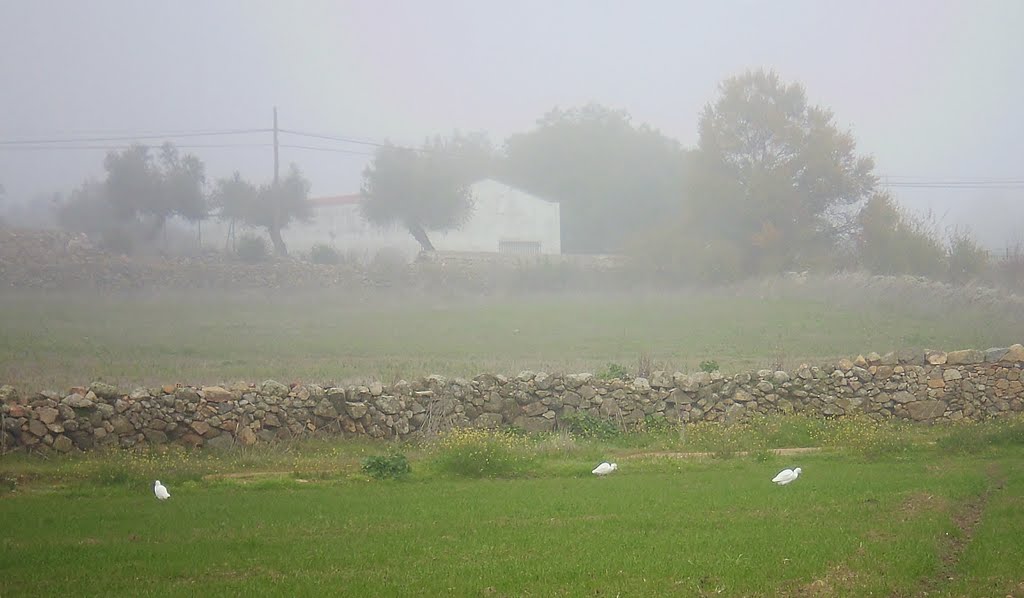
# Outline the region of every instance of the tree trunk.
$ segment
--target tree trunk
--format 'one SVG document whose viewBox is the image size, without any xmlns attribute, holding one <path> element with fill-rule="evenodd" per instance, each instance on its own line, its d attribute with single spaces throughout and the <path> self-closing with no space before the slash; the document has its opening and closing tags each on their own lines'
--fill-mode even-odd
<svg viewBox="0 0 1024 598">
<path fill-rule="evenodd" d="M 288 253 L 279 228 L 273 227 L 269 227 L 268 230 L 270 237 L 274 246 L 275 254 L 280 257 L 287 257 Z"/>
<path fill-rule="evenodd" d="M 427 251 L 435 251 L 434 247 L 430 241 L 424 228 L 418 223 L 406 224 L 409 231 L 415 239 L 421 246 L 422 250 Z"/>
</svg>

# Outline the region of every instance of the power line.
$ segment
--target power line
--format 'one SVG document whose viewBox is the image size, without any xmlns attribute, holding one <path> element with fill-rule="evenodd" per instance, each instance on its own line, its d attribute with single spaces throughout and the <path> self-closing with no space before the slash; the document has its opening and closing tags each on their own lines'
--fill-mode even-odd
<svg viewBox="0 0 1024 598">
<path fill-rule="evenodd" d="M 292 144 L 280 144 L 281 148 L 299 149 L 320 151 L 367 156 L 375 156 L 374 152 L 361 151 L 357 150 L 352 150 L 340 148 L 332 148 L 311 146 Z"/>
<path fill-rule="evenodd" d="M 87 143 L 117 141 L 132 141 L 144 139 L 161 139 L 203 137 L 263 133 L 271 132 L 271 129 L 265 128 L 261 129 L 241 129 L 155 134 L 82 138 L 45 139 L 33 140 L 29 139 L 13 140 L 0 140 L 0 146 L 17 145 L 31 145 L 77 143 Z"/>
<path fill-rule="evenodd" d="M 353 144 L 364 145 L 381 148 L 384 147 L 400 147 L 392 144 L 359 139 L 348 137 L 330 135 L 315 133 L 304 132 L 288 129 L 280 129 L 280 132 L 305 137 L 321 139 Z M 414 148 L 405 148 L 409 150 Z"/>
<path fill-rule="evenodd" d="M 348 137 L 298 131 L 287 129 L 280 129 L 279 132 L 305 137 L 369 146 L 379 148 L 391 148 L 426 153 L 454 155 L 459 155 L 458 153 L 444 150 L 425 148 L 420 148 L 383 142 Z"/>
<path fill-rule="evenodd" d="M 880 183 L 881 187 L 911 189 L 915 188 L 936 189 L 963 189 L 968 190 L 973 189 L 977 190 L 990 189 L 1024 189 L 1024 181 L 1016 181 L 1001 183 L 991 182 L 993 183 L 949 182 L 935 181 L 935 182 L 901 183 Z"/>
<path fill-rule="evenodd" d="M 0 145 L 0 151 L 51 151 L 74 150 L 97 150 L 114 151 L 131 149 L 133 145 L 125 145 L 48 145 L 34 146 Z M 273 143 L 236 143 L 214 144 L 193 144 L 175 145 L 176 148 L 185 149 L 228 148 L 262 148 L 271 147 Z"/>
<path fill-rule="evenodd" d="M 1024 177 L 945 177 L 902 175 L 880 175 L 879 180 L 879 187 L 910 189 L 916 188 L 931 189 L 964 189 L 968 190 L 975 189 L 981 190 L 988 189 L 1017 189 L 1024 188 Z"/>
<path fill-rule="evenodd" d="M 878 177 L 885 180 L 898 179 L 907 179 L 906 182 L 923 181 L 927 181 L 934 182 L 938 180 L 944 181 L 961 182 L 1016 182 L 1023 179 L 1020 177 L 983 177 L 949 176 L 944 177 L 934 176 L 910 175 L 898 175 L 882 174 Z"/>
</svg>

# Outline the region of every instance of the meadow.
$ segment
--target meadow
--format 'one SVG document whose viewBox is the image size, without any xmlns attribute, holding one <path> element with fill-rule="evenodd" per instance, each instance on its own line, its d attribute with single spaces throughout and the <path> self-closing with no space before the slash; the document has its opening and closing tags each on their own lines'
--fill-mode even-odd
<svg viewBox="0 0 1024 598">
<path fill-rule="evenodd" d="M 646 422 L 635 430 L 570 425 L 553 434 L 526 436 L 514 430 L 457 432 L 401 444 L 319 439 L 212 452 L 171 447 L 58 456 L 5 455 L 0 464 L 0 595 L 176 596 L 180 595 L 523 596 L 1024 596 L 1024 516 L 1024 420 L 927 427 L 854 418 L 837 421 L 788 417 L 727 425 L 699 424 L 682 427 Z M 0 381 L 28 393 L 102 380 L 127 388 L 176 382 L 197 384 L 271 379 L 329 384 L 375 379 L 387 382 L 435 373 L 469 377 L 481 372 L 515 373 L 522 369 L 603 373 L 614 363 L 628 374 L 645 369 L 695 371 L 708 359 L 727 371 L 816 363 L 896 348 L 983 348 L 1024 340 L 1024 314 L 996 304 L 946 301 L 925 293 L 890 295 L 829 284 L 780 290 L 755 287 L 680 293 L 541 294 L 471 298 L 326 293 L 105 295 L 8 292 L 0 296 Z M 780 468 L 796 466 L 805 474 L 781 488 L 768 481 Z M 616 461 L 620 470 L 602 479 L 590 474 L 595 464 Z M 169 486 L 172 499 L 159 503 L 151 492 L 155 478 Z M 778 455 L 776 448 L 813 448 Z"/>
<path fill-rule="evenodd" d="M 515 376 L 520 370 L 603 373 L 616 363 L 633 375 L 643 369 L 693 372 L 704 361 L 715 361 L 725 372 L 832 362 L 839 358 L 903 348 L 959 349 L 1009 345 L 1024 340 L 1024 314 L 1020 309 L 940 304 L 924 290 L 911 296 L 868 296 L 858 289 L 822 285 L 773 294 L 757 288 L 681 293 L 552 294 L 477 298 L 400 297 L 374 294 L 302 293 L 231 294 L 210 292 L 121 295 L 6 293 L 0 297 L 0 381 L 25 391 L 60 390 L 100 379 L 127 389 L 171 383 L 211 384 L 274 379 L 284 382 L 343 384 L 376 379 L 386 383 L 434 374 L 471 377 L 486 371 Z"/>
<path fill-rule="evenodd" d="M 595 439 L 562 433 L 529 437 L 507 432 L 463 431 L 434 440 L 399 445 L 322 440 L 217 453 L 178 450 L 100 453 L 45 460 L 13 455 L 0 461 L 3 493 L 0 497 L 0 595 L 127 595 L 564 596 L 1000 596 L 1024 594 L 1024 544 L 1018 541 L 1024 530 L 1024 420 L 930 428 L 789 419 L 766 419 L 731 430 L 701 424 L 685 431 L 660 429 Z M 803 476 L 784 488 L 768 481 L 780 468 L 802 466 Z M 375 470 L 361 467 L 371 459 L 401 459 L 410 469 Z M 777 456 L 771 447 L 818 444 L 819 452 Z M 600 460 L 618 461 L 619 470 L 603 479 L 589 473 Z M 171 499 L 159 503 L 152 494 L 152 480 L 158 477 L 171 489 Z"/>
</svg>

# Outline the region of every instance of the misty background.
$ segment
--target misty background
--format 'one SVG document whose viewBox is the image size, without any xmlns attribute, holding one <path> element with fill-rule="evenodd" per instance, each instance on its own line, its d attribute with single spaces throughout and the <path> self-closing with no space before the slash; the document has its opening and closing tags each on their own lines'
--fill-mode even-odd
<svg viewBox="0 0 1024 598">
<path fill-rule="evenodd" d="M 1024 214 L 1021 157 L 1024 153 L 1024 83 L 1018 62 L 1024 54 L 1024 2 L 651 2 L 635 3 L 569 0 L 556 2 L 269 2 L 7 1 L 0 3 L 0 78 L 4 90 L 0 116 L 0 179 L 7 208 L 68 191 L 89 177 L 100 178 L 105 152 L 136 139 L 158 145 L 166 134 L 271 127 L 272 106 L 278 106 L 282 128 L 354 140 L 418 145 L 429 135 L 455 130 L 486 133 L 498 147 L 508 136 L 530 130 L 547 111 L 595 102 L 625 112 L 688 147 L 696 146 L 699 111 L 716 97 L 719 81 L 762 66 L 806 87 L 809 102 L 833 109 L 839 127 L 853 132 L 859 153 L 874 156 L 880 181 L 901 205 L 936 218 L 941 226 L 966 226 L 983 246 L 997 250 L 1020 241 Z M 282 135 L 281 164 L 299 163 L 315 197 L 359 192 L 362 170 L 372 161 L 372 145 Z M 274 167 L 269 132 L 219 137 L 173 138 L 178 147 L 203 159 L 211 180 L 239 171 L 247 179 L 266 180 Z M 82 139 L 64 144 L 18 144 L 49 139 Z M 123 136 L 124 142 L 87 140 Z"/>
</svg>

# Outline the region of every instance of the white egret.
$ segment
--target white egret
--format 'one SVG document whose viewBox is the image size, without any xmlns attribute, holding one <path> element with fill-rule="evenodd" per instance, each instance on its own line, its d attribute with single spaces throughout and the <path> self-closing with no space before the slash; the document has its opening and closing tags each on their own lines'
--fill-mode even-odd
<svg viewBox="0 0 1024 598">
<path fill-rule="evenodd" d="M 170 495 L 166 487 L 158 480 L 156 480 L 154 486 L 154 492 L 156 497 L 160 500 L 164 500 L 169 499 Z"/>
<path fill-rule="evenodd" d="M 798 467 L 794 469 L 785 469 L 778 473 L 771 481 L 780 485 L 785 485 L 795 481 L 802 472 L 802 468 Z"/>
<path fill-rule="evenodd" d="M 617 464 L 613 463 L 603 462 L 595 468 L 592 473 L 599 476 L 603 476 L 609 474 L 617 469 Z"/>
</svg>

